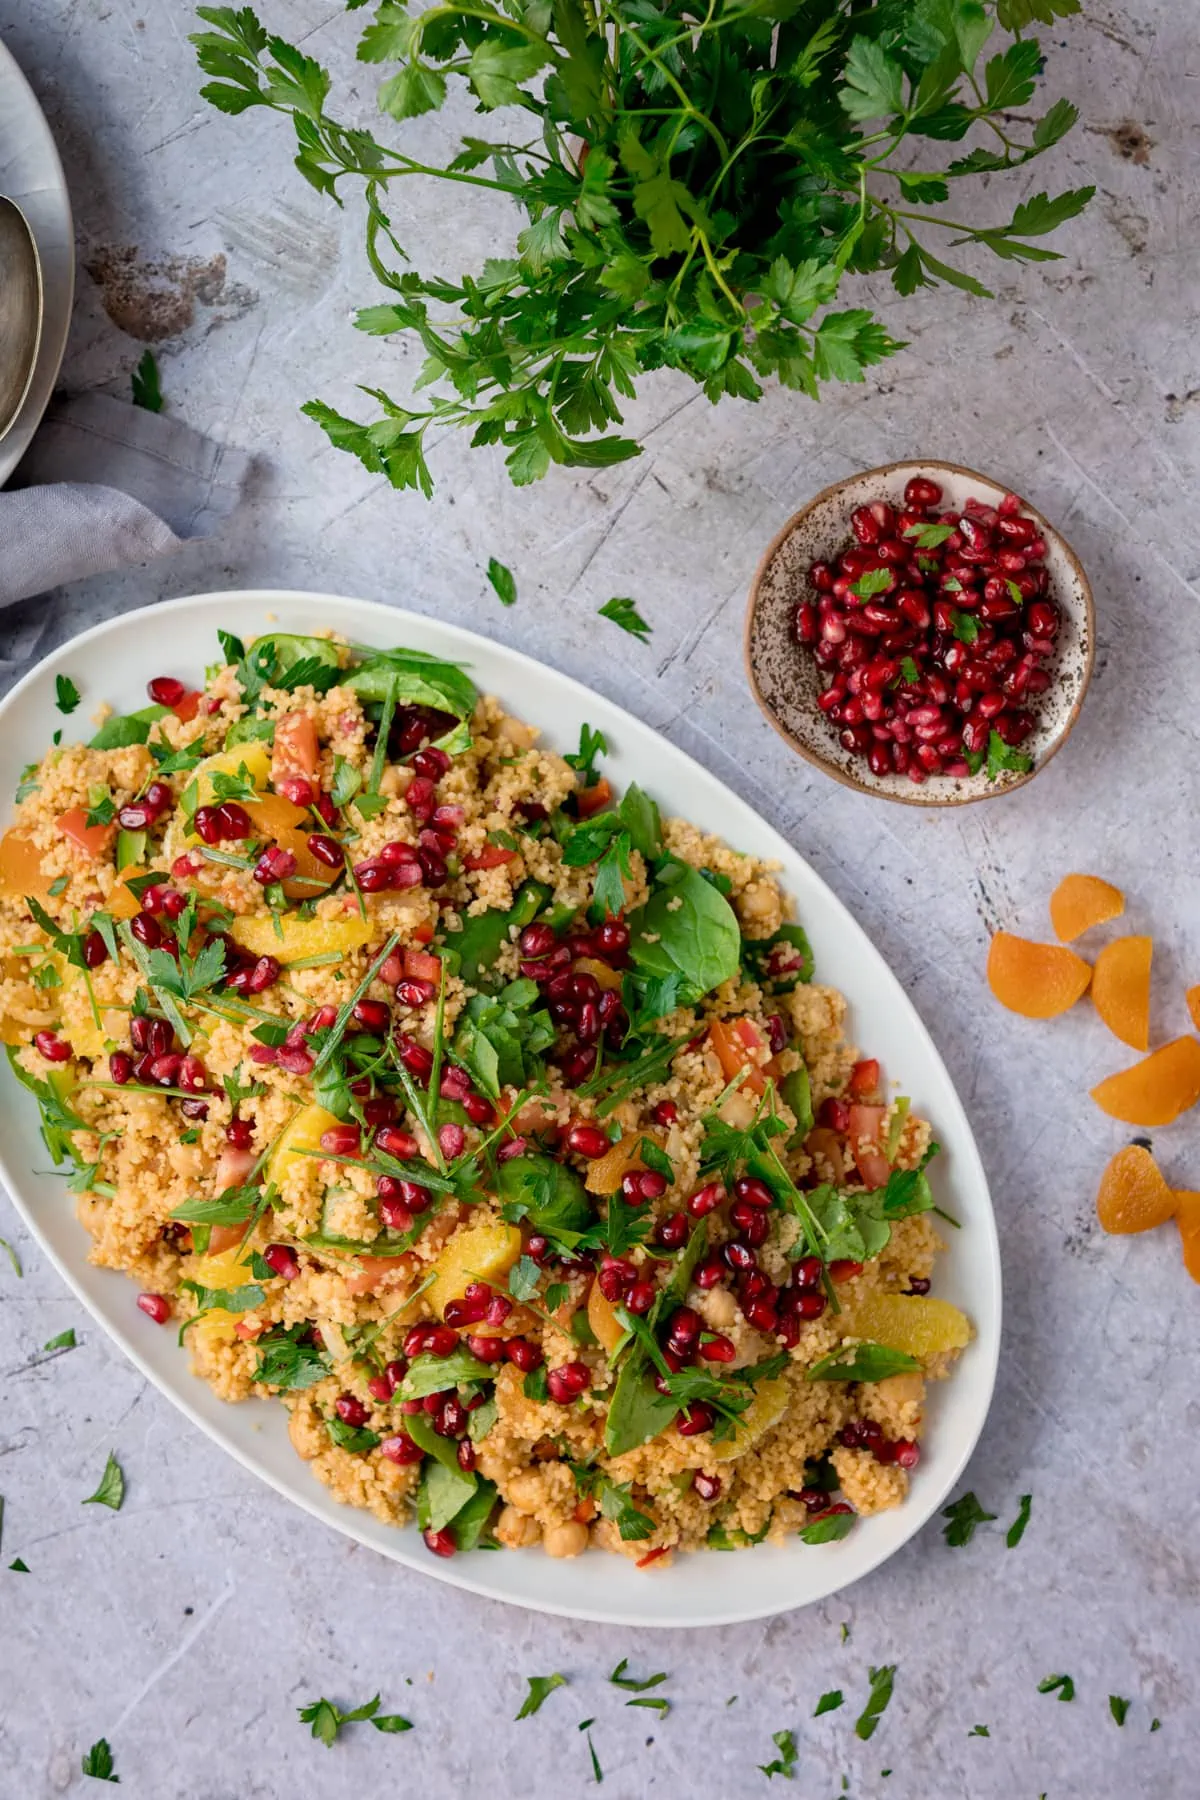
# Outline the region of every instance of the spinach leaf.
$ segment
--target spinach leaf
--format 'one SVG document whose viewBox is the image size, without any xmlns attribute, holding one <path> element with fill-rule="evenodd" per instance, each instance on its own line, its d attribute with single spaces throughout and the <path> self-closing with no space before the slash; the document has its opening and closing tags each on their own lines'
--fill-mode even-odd
<svg viewBox="0 0 1200 1800">
<path fill-rule="evenodd" d="M 464 1552 L 475 1549 L 479 1544 L 498 1499 L 498 1491 L 494 1483 L 476 1475 L 476 1490 L 456 1511 L 451 1521 L 454 1539 L 458 1550 Z"/>
<path fill-rule="evenodd" d="M 148 743 L 151 724 L 168 713 L 169 709 L 164 706 L 154 704 L 128 715 L 114 715 L 104 722 L 89 742 L 88 748 L 99 750 L 110 750 Z"/>
<path fill-rule="evenodd" d="M 709 992 L 738 974 L 741 936 L 736 917 L 727 901 L 699 872 L 673 858 L 659 874 L 654 893 L 646 905 L 630 915 L 631 955 L 634 963 L 648 974 L 664 977 L 677 973 L 695 998 Z"/>
<path fill-rule="evenodd" d="M 452 1058 L 470 1073 L 479 1089 L 495 1101 L 504 1085 L 522 1089 L 539 1082 L 544 1070 L 541 1054 L 554 1043 L 556 1034 L 549 1013 L 539 1004 L 540 992 L 532 980 L 518 980 L 508 984 L 494 999 L 482 994 L 473 995 L 461 1013 L 450 1049 Z"/>
<path fill-rule="evenodd" d="M 810 1366 L 806 1376 L 810 1381 L 825 1380 L 876 1382 L 895 1374 L 917 1371 L 923 1366 L 918 1359 L 904 1352 L 876 1343 L 861 1342 L 829 1353 Z"/>
<path fill-rule="evenodd" d="M 494 1379 L 494 1370 L 471 1353 L 463 1343 L 448 1356 L 418 1355 L 411 1363 L 398 1391 L 400 1400 L 419 1399 L 461 1384 Z"/>
<path fill-rule="evenodd" d="M 639 1337 L 625 1351 L 605 1422 L 605 1447 L 609 1456 L 617 1456 L 654 1438 L 670 1425 L 679 1409 L 679 1402 L 658 1392 L 654 1384 L 655 1367 L 645 1344 Z M 660 1294 L 646 1324 L 651 1331 L 685 1296 L 694 1269 L 705 1252 L 708 1241 L 707 1227 L 702 1222 L 694 1229 L 669 1281 Z"/>
<path fill-rule="evenodd" d="M 636 784 L 630 784 L 617 808 L 617 816 L 622 827 L 628 834 L 633 848 L 639 851 L 648 862 L 658 858 L 662 853 L 661 819 L 657 804 Z"/>
<path fill-rule="evenodd" d="M 794 1143 L 802 1140 L 812 1130 L 814 1123 L 809 1073 L 806 1067 L 802 1065 L 786 1076 L 780 1086 L 780 1097 L 796 1118 L 796 1129 L 790 1141 Z"/>
<path fill-rule="evenodd" d="M 491 967 L 509 937 L 510 929 L 520 930 L 532 921 L 549 896 L 550 889 L 541 884 L 529 881 L 519 889 L 512 908 L 506 911 L 497 909 L 466 917 L 461 931 L 446 938 L 445 953 L 458 959 L 457 971 L 468 985 L 474 985 L 486 969 Z"/>
<path fill-rule="evenodd" d="M 397 704 L 422 706 L 449 713 L 461 720 L 470 720 L 477 701 L 477 690 L 459 665 L 412 650 L 395 649 L 387 651 L 367 650 L 363 661 L 346 678 L 344 684 L 368 702 L 382 702 L 393 695 Z"/>
</svg>

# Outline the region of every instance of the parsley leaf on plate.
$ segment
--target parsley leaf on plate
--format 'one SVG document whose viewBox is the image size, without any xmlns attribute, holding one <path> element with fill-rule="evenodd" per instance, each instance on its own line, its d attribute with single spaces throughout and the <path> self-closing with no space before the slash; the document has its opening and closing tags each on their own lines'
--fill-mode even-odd
<svg viewBox="0 0 1200 1800">
<path fill-rule="evenodd" d="M 17 1277 L 21 1278 L 23 1274 L 22 1266 L 16 1251 L 7 1240 L 0 1238 L 0 1249 L 6 1254 Z"/>
<path fill-rule="evenodd" d="M 660 1685 L 668 1679 L 666 1672 L 659 1672 L 641 1680 L 626 1674 L 628 1659 L 623 1657 L 608 1678 L 610 1683 L 626 1690 L 639 1693 Z"/>
<path fill-rule="evenodd" d="M 895 585 L 895 573 L 886 567 L 866 570 L 851 587 L 849 591 L 854 597 L 865 601 L 888 591 Z"/>
<path fill-rule="evenodd" d="M 821 1696 L 814 1711 L 814 1717 L 819 1717 L 826 1713 L 840 1708 L 844 1703 L 844 1695 L 840 1689 L 828 1691 Z"/>
<path fill-rule="evenodd" d="M 80 692 L 73 680 L 68 676 L 60 674 L 55 677 L 56 705 L 61 714 L 70 715 L 80 704 L 81 697 Z"/>
<path fill-rule="evenodd" d="M 563 760 L 579 773 L 582 786 L 586 788 L 595 785 L 597 778 L 597 762 L 600 757 L 607 754 L 608 746 L 604 735 L 585 722 L 581 725 L 579 746 L 576 752 L 564 756 Z"/>
<path fill-rule="evenodd" d="M 986 1738 L 990 1737 L 990 1731 L 987 1725 L 980 1724 L 976 1724 L 967 1733 L 968 1737 L 979 1737 Z"/>
<path fill-rule="evenodd" d="M 1038 1684 L 1037 1691 L 1041 1694 L 1054 1693 L 1060 1702 L 1072 1702 L 1075 1697 L 1075 1685 L 1071 1676 L 1059 1673 L 1047 1676 Z"/>
<path fill-rule="evenodd" d="M 412 1730 L 411 1722 L 399 1714 L 386 1715 L 378 1713 L 382 1697 L 378 1694 L 373 1699 L 350 1711 L 343 1711 L 328 1699 L 322 1698 L 298 1709 L 300 1720 L 311 1726 L 311 1737 L 331 1748 L 342 1729 L 349 1724 L 369 1721 L 376 1730 L 391 1734 Z"/>
<path fill-rule="evenodd" d="M 100 1503 L 115 1511 L 120 1510 L 124 1496 L 125 1486 L 123 1473 L 114 1453 L 110 1452 L 99 1484 L 95 1493 L 84 1500 L 82 1504 Z"/>
<path fill-rule="evenodd" d="M 1129 1699 L 1114 1695 L 1109 1695 L 1109 1707 L 1111 1715 L 1118 1726 L 1123 1726 L 1131 1703 Z"/>
<path fill-rule="evenodd" d="M 997 730 L 993 728 L 990 733 L 987 757 L 987 771 L 989 780 L 994 780 L 999 773 L 1006 771 L 1024 773 L 1033 767 L 1033 757 L 1016 750 L 1005 743 Z"/>
<path fill-rule="evenodd" d="M 47 1342 L 43 1347 L 43 1352 L 46 1353 L 75 1348 L 77 1343 L 76 1334 L 74 1328 L 69 1328 Z"/>
<path fill-rule="evenodd" d="M 521 1720 L 538 1712 L 550 1694 L 557 1688 L 567 1685 L 566 1677 L 559 1672 L 546 1676 L 536 1676 L 527 1678 L 529 1691 L 515 1718 Z"/>
<path fill-rule="evenodd" d="M 133 404 L 146 410 L 157 413 L 163 410 L 163 399 L 156 360 L 152 352 L 147 347 L 131 375 L 131 391 Z"/>
<path fill-rule="evenodd" d="M 627 597 L 612 597 L 598 609 L 599 615 L 617 624 L 622 630 L 644 642 L 648 639 L 651 633 L 651 627 L 641 615 L 634 601 Z"/>
<path fill-rule="evenodd" d="M 968 1492 L 942 1510 L 942 1516 L 950 1522 L 942 1528 L 946 1543 L 952 1547 L 962 1547 L 970 1542 L 978 1525 L 994 1520 L 997 1515 L 984 1510 L 973 1491 Z"/>
</svg>

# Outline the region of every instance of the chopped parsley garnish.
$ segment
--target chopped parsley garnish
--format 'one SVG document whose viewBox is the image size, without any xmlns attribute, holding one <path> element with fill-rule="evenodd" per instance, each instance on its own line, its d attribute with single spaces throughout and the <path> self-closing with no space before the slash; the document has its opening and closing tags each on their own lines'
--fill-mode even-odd
<svg viewBox="0 0 1200 1800">
<path fill-rule="evenodd" d="M 994 780 L 999 773 L 1006 771 L 1024 773 L 1033 767 L 1033 758 L 1016 750 L 1005 743 L 997 730 L 993 728 L 990 733 L 987 757 L 987 771 L 989 780 Z"/>
<path fill-rule="evenodd" d="M 6 1254 L 17 1277 L 21 1278 L 23 1274 L 22 1266 L 16 1251 L 7 1240 L 0 1238 L 0 1249 Z"/>
<path fill-rule="evenodd" d="M 311 1726 L 311 1736 L 331 1748 L 342 1729 L 349 1724 L 369 1721 L 376 1730 L 387 1733 L 399 1733 L 412 1729 L 411 1721 L 398 1714 L 384 1715 L 379 1713 L 381 1697 L 378 1693 L 372 1700 L 357 1708 L 344 1712 L 333 1703 L 323 1698 L 298 1709 L 300 1720 Z"/>
<path fill-rule="evenodd" d="M 967 1733 L 968 1737 L 979 1737 L 986 1738 L 990 1737 L 990 1731 L 987 1725 L 980 1724 L 976 1724 Z"/>
<path fill-rule="evenodd" d="M 106 1739 L 100 1738 L 82 1758 L 81 1767 L 83 1775 L 99 1780 L 119 1784 L 120 1778 L 114 1773 L 114 1763 L 111 1749 Z"/>
<path fill-rule="evenodd" d="M 968 612 L 958 609 L 952 609 L 951 618 L 951 627 L 953 635 L 958 641 L 966 645 L 972 645 L 977 641 L 979 634 L 979 622 Z"/>
<path fill-rule="evenodd" d="M 653 1709 L 662 1717 L 666 1716 L 670 1710 L 670 1702 L 665 1696 L 651 1697 L 645 1696 L 625 1701 L 626 1706 Z"/>
<path fill-rule="evenodd" d="M 555 1689 L 567 1685 L 566 1677 L 559 1672 L 545 1676 L 536 1676 L 527 1678 L 529 1690 L 515 1718 L 519 1720 L 529 1717 L 538 1712 L 548 1697 Z"/>
<path fill-rule="evenodd" d="M 942 1515 L 949 1522 L 942 1528 L 946 1543 L 952 1547 L 962 1547 L 970 1542 L 978 1525 L 993 1520 L 998 1516 L 984 1510 L 973 1491 L 969 1491 L 954 1502 L 942 1509 Z"/>
<path fill-rule="evenodd" d="M 581 726 L 578 752 L 564 755 L 563 760 L 579 774 L 582 787 L 593 787 L 597 780 L 597 760 L 607 753 L 608 748 L 605 736 L 585 722 Z"/>
<path fill-rule="evenodd" d="M 43 1352 L 47 1353 L 74 1348 L 77 1343 L 76 1334 L 74 1328 L 69 1328 L 47 1342 L 43 1347 Z"/>
<path fill-rule="evenodd" d="M 780 1755 L 767 1764 L 757 1766 L 769 1778 L 780 1775 L 790 1780 L 794 1778 L 794 1770 L 799 1756 L 794 1735 L 791 1731 L 785 1729 L 773 1734 L 772 1741 Z"/>
<path fill-rule="evenodd" d="M 1128 1698 L 1124 1698 L 1116 1695 L 1109 1695 L 1109 1708 L 1112 1716 L 1117 1725 L 1123 1727 L 1131 1702 Z"/>
<path fill-rule="evenodd" d="M 79 706 L 81 698 L 80 691 L 70 677 L 60 674 L 55 677 L 56 707 L 63 715 L 69 715 Z"/>
<path fill-rule="evenodd" d="M 19 1572 L 26 1573 L 30 1572 L 28 1566 L 21 1557 L 17 1556 L 8 1567 L 11 1572 Z M 1152 1725 L 1151 1729 L 1157 1729 L 1157 1721 Z"/>
<path fill-rule="evenodd" d="M 884 1665 L 878 1668 L 869 1668 L 871 1687 L 867 1702 L 855 1725 L 855 1734 L 865 1742 L 873 1736 L 880 1718 L 891 1701 L 896 1665 Z"/>
<path fill-rule="evenodd" d="M 948 523 L 930 523 L 912 523 L 904 529 L 904 536 L 913 541 L 918 549 L 926 550 L 936 548 L 945 543 L 955 530 L 955 525 Z"/>
<path fill-rule="evenodd" d="M 666 1672 L 659 1672 L 640 1680 L 627 1674 L 628 1659 L 623 1657 L 608 1678 L 610 1683 L 628 1691 L 640 1693 L 658 1686 L 668 1679 Z"/>
<path fill-rule="evenodd" d="M 161 412 L 163 408 L 163 399 L 156 360 L 151 350 L 147 347 L 131 375 L 131 398 L 134 405 L 155 413 Z"/>
<path fill-rule="evenodd" d="M 488 580 L 503 605 L 511 607 L 517 600 L 517 589 L 515 579 L 510 570 L 493 555 L 489 560 L 486 571 Z"/>
<path fill-rule="evenodd" d="M 844 1694 L 839 1688 L 822 1694 L 815 1709 L 813 1717 L 817 1717 L 841 1707 L 844 1703 Z"/>
<path fill-rule="evenodd" d="M 599 615 L 618 625 L 622 630 L 644 642 L 648 639 L 651 633 L 651 627 L 640 613 L 634 601 L 627 597 L 612 597 L 598 609 Z"/>
<path fill-rule="evenodd" d="M 1046 1677 L 1038 1684 L 1037 1691 L 1041 1694 L 1055 1693 L 1059 1702 L 1069 1702 L 1075 1699 L 1075 1685 L 1072 1678 L 1066 1674 L 1054 1674 Z"/>
<path fill-rule="evenodd" d="M 123 1473 L 114 1453 L 110 1452 L 99 1484 L 95 1493 L 84 1500 L 82 1504 L 98 1503 L 106 1506 L 115 1511 L 120 1510 L 124 1498 L 125 1486 Z"/>
<path fill-rule="evenodd" d="M 1030 1494 L 1020 1496 L 1018 1515 L 1006 1534 L 1006 1544 L 1009 1549 L 1015 1548 L 1020 1543 L 1030 1519 L 1032 1498 Z"/>
<path fill-rule="evenodd" d="M 889 591 L 895 584 L 895 573 L 889 568 L 867 569 L 848 590 L 856 598 L 865 601 Z"/>
<path fill-rule="evenodd" d="M 603 1782 L 603 1772 L 589 1731 L 587 1735 L 587 1740 L 594 1780 L 598 1785 Z"/>
</svg>

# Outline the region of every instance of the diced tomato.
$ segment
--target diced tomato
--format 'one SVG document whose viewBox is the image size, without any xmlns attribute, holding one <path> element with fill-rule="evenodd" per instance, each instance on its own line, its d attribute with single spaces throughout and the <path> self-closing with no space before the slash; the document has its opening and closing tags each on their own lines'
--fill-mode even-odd
<svg viewBox="0 0 1200 1800">
<path fill-rule="evenodd" d="M 430 981 L 437 985 L 441 976 L 441 958 L 433 953 L 406 948 L 403 952 L 403 970 L 405 978 Z"/>
<path fill-rule="evenodd" d="M 587 1524 L 596 1516 L 596 1503 L 591 1497 L 585 1497 L 579 1501 L 572 1515 L 576 1522 Z"/>
<path fill-rule="evenodd" d="M 636 1567 L 643 1568 L 650 1566 L 668 1553 L 668 1546 L 663 1546 L 652 1550 L 636 1561 Z"/>
<path fill-rule="evenodd" d="M 877 1059 L 864 1059 L 854 1064 L 849 1079 L 849 1093 L 856 1098 L 864 1098 L 878 1089 L 880 1077 L 880 1066 Z"/>
<path fill-rule="evenodd" d="M 289 776 L 311 778 L 316 775 L 319 765 L 319 748 L 315 724 L 309 715 L 303 712 L 284 713 L 276 723 L 271 765 L 271 780 L 275 786 Z"/>
<path fill-rule="evenodd" d="M 578 791 L 576 795 L 576 806 L 580 819 L 587 819 L 604 810 L 610 803 L 612 796 L 611 785 L 607 779 L 602 777 L 592 786 Z"/>
<path fill-rule="evenodd" d="M 185 694 L 181 700 L 170 709 L 181 722 L 185 723 L 193 721 L 197 715 L 202 697 L 200 691 L 194 690 Z"/>
<path fill-rule="evenodd" d="M 733 1022 L 716 1019 L 709 1022 L 708 1035 L 710 1044 L 718 1059 L 727 1082 L 733 1080 L 743 1068 L 749 1066 L 749 1071 L 742 1084 L 744 1090 L 760 1095 L 765 1091 L 765 1077 L 746 1052 L 761 1047 L 761 1038 L 751 1021 L 745 1019 Z"/>
<path fill-rule="evenodd" d="M 90 826 L 86 824 L 87 810 L 80 806 L 66 810 L 56 821 L 59 830 L 79 849 L 94 860 L 98 860 L 106 851 L 115 834 L 116 827 L 113 823 Z"/>
<path fill-rule="evenodd" d="M 861 1274 L 864 1265 L 859 1261 L 837 1259 L 831 1262 L 828 1266 L 829 1276 L 833 1283 L 837 1284 L 846 1282 Z"/>
<path fill-rule="evenodd" d="M 435 929 L 434 924 L 427 922 L 423 922 L 412 927 L 412 936 L 418 943 L 427 944 L 432 941 Z"/>
<path fill-rule="evenodd" d="M 463 867 L 470 872 L 488 870 L 502 866 L 515 859 L 518 853 L 498 845 L 488 845 L 479 850 L 466 854 L 463 859 Z"/>
<path fill-rule="evenodd" d="M 357 1259 L 357 1270 L 345 1276 L 345 1287 L 348 1294 L 355 1296 L 376 1291 L 389 1275 L 404 1275 L 411 1266 L 411 1260 L 404 1257 L 378 1258 L 360 1255 Z"/>
<path fill-rule="evenodd" d="M 260 1321 L 250 1321 L 240 1318 L 235 1325 L 235 1332 L 238 1337 L 244 1340 L 253 1341 L 266 1329 L 266 1325 Z"/>
<path fill-rule="evenodd" d="M 246 1233 L 246 1224 L 213 1224 L 210 1228 L 210 1233 L 206 1255 L 215 1256 L 239 1245 Z M 252 1155 L 249 1162 L 253 1162 Z"/>
<path fill-rule="evenodd" d="M 890 1171 L 890 1166 L 880 1147 L 883 1122 L 886 1115 L 886 1107 L 858 1102 L 850 1105 L 847 1132 L 848 1142 L 861 1178 L 870 1189 L 885 1185 Z M 864 1139 L 868 1148 L 861 1148 Z"/>
<path fill-rule="evenodd" d="M 241 1185 L 253 1167 L 256 1159 L 254 1152 L 249 1149 L 243 1149 L 227 1143 L 222 1149 L 218 1158 L 215 1175 L 216 1192 L 220 1193 L 229 1188 Z M 229 1228 L 213 1226 L 214 1233 L 231 1228 L 235 1234 L 231 1241 L 236 1242 L 245 1228 L 241 1226 Z"/>
</svg>

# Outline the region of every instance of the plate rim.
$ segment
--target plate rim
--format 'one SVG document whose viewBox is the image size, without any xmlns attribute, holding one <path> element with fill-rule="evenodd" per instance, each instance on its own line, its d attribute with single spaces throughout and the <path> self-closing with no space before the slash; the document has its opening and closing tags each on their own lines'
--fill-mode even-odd
<svg viewBox="0 0 1200 1800">
<path fill-rule="evenodd" d="M 957 1114 L 982 1205 L 971 1227 L 982 1229 L 977 1275 L 995 1325 L 989 1345 L 977 1335 L 971 1348 L 987 1360 L 974 1368 L 975 1416 L 937 1489 L 914 1506 L 910 1495 L 911 1523 L 898 1542 L 867 1555 L 860 1568 L 807 1597 L 712 1611 L 694 1610 L 685 1617 L 654 1617 L 618 1606 L 594 1608 L 504 1592 L 466 1570 L 472 1559 L 419 1558 L 408 1546 L 408 1529 L 393 1526 L 397 1543 L 381 1543 L 357 1525 L 358 1509 L 340 1505 L 310 1476 L 311 1494 L 299 1483 L 277 1476 L 190 1400 L 191 1372 L 180 1386 L 159 1376 L 126 1330 L 107 1315 L 41 1229 L 36 1209 L 21 1194 L 21 1174 L 14 1173 L 0 1139 L 0 1179 L 27 1230 L 89 1315 L 159 1393 L 226 1453 L 287 1501 L 347 1537 L 416 1573 L 490 1600 L 576 1621 L 638 1629 L 702 1629 L 750 1622 L 805 1608 L 846 1590 L 900 1552 L 926 1526 L 961 1475 L 982 1436 L 994 1396 L 1003 1326 L 1003 1283 L 997 1223 L 986 1171 L 963 1101 L 922 1016 L 884 954 L 799 849 L 704 764 L 623 707 L 565 673 L 485 633 L 433 616 L 375 601 L 305 589 L 232 587 L 158 601 L 98 621 L 42 657 L 0 700 L 0 729 L 17 700 L 90 643 L 130 626 L 179 613 L 250 605 L 280 611 L 292 600 L 337 609 L 348 605 L 375 614 L 395 633 L 414 627 L 444 641 L 447 656 L 480 647 L 540 676 L 548 676 L 584 706 L 597 701 L 637 734 L 648 733 L 669 755 L 713 785 L 729 813 L 718 835 L 732 837 L 742 816 L 770 837 L 784 857 L 795 857 L 824 894 L 839 924 L 882 962 L 895 983 L 925 1054 L 942 1074 Z M 690 1569 L 696 1561 L 690 1556 L 674 1566 Z M 842 1545 L 826 1546 L 836 1556 Z M 847 994 L 850 1006 L 863 1004 Z"/>
</svg>

